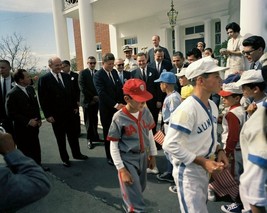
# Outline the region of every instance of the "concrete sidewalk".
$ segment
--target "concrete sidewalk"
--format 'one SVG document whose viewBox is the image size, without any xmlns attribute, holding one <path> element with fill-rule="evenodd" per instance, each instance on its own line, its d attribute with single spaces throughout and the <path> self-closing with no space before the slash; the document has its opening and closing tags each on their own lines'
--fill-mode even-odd
<svg viewBox="0 0 267 213">
<path fill-rule="evenodd" d="M 80 139 L 80 145 L 82 153 L 90 157 L 87 161 L 73 160 L 68 146 L 72 167 L 68 168 L 62 166 L 54 135 L 50 124 L 44 121 L 40 131 L 40 138 L 42 150 L 42 161 L 44 165 L 50 167 L 51 171 L 48 173 L 52 186 L 51 192 L 44 198 L 18 211 L 18 213 L 49 213 L 53 212 L 64 213 L 83 213 L 88 212 L 105 213 L 122 212 L 121 207 L 121 199 L 116 168 L 108 165 L 106 161 L 104 147 L 104 143 L 98 143 L 92 151 L 87 148 L 84 125 L 82 128 L 83 135 Z M 178 196 L 168 191 L 168 187 L 172 184 L 165 182 L 161 182 L 157 181 L 156 176 L 149 174 L 147 185 L 144 196 L 148 212 L 152 212 L 175 213 L 180 212 L 177 197 Z M 166 161 L 162 149 L 157 158 L 157 164 L 160 171 L 165 171 Z M 225 204 L 224 202 L 208 202 L 209 212 L 220 212 L 220 205 Z"/>
</svg>

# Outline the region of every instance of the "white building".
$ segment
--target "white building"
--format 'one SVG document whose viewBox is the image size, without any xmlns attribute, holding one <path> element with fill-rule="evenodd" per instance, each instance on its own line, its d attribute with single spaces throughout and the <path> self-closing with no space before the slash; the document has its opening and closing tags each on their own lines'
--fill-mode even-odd
<svg viewBox="0 0 267 213">
<path fill-rule="evenodd" d="M 172 32 L 166 12 L 170 11 L 171 0 L 78 0 L 53 0 L 53 9 L 55 33 L 56 33 L 57 53 L 61 58 L 70 59 L 69 42 L 67 32 L 66 18 L 75 18 L 80 20 L 81 38 L 84 59 L 91 55 L 96 55 L 95 29 L 94 22 L 109 24 L 110 42 L 110 48 L 112 53 L 117 57 L 123 57 L 122 46 L 126 44 L 134 45 L 136 53 L 145 47 L 152 48 L 151 37 L 156 34 L 160 36 L 161 40 L 161 46 L 167 47 L 170 53 L 178 50 L 184 53 L 195 45 L 199 40 L 205 42 L 207 47 L 215 48 L 219 44 L 228 39 L 225 28 L 228 23 L 233 22 L 240 24 L 241 30 L 241 35 L 251 34 L 260 35 L 267 39 L 267 32 L 267 0 L 261 0 L 173 0 L 174 7 L 179 13 L 177 19 L 177 24 Z M 86 66 L 86 60 L 84 60 L 84 66 Z M 73 4 L 67 2 L 75 2 Z"/>
</svg>

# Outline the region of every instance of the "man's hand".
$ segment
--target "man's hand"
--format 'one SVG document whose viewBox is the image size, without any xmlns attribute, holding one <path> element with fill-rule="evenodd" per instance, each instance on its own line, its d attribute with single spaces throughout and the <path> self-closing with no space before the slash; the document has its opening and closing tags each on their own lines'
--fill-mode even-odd
<svg viewBox="0 0 267 213">
<path fill-rule="evenodd" d="M 227 157 L 225 152 L 223 151 L 219 151 L 217 157 L 217 162 L 222 163 L 223 163 L 223 167 L 226 168 L 229 166 L 229 162 L 228 157 Z"/>
<path fill-rule="evenodd" d="M 50 123 L 54 123 L 55 121 L 53 117 L 51 116 L 45 119 Z"/>
<path fill-rule="evenodd" d="M 196 157 L 194 161 L 194 163 L 195 163 L 201 166 L 208 172 L 212 174 L 213 173 L 219 172 L 223 170 L 225 167 L 224 163 L 222 162 L 218 162 L 208 159 L 203 158 L 205 157 Z"/>
<path fill-rule="evenodd" d="M 30 126 L 35 127 L 39 127 L 40 125 L 40 120 L 37 119 L 39 118 L 33 118 L 35 119 L 31 119 L 28 124 Z"/>
<path fill-rule="evenodd" d="M 0 131 L 0 154 L 4 155 L 14 150 L 15 149 L 15 145 L 14 141 L 12 137 L 9 133 L 1 133 Z"/>
<path fill-rule="evenodd" d="M 119 170 L 118 171 L 122 181 L 123 182 L 126 184 L 130 185 L 133 184 L 133 179 L 131 175 L 128 170 L 124 167 L 125 168 L 123 168 Z"/>
<path fill-rule="evenodd" d="M 157 101 L 156 104 L 156 106 L 159 110 L 162 106 L 162 102 Z"/>
</svg>

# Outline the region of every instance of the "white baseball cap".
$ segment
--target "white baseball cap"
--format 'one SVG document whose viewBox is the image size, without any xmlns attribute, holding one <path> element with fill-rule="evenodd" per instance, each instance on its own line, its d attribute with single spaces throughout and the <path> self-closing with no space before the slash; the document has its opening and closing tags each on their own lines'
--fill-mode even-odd
<svg viewBox="0 0 267 213">
<path fill-rule="evenodd" d="M 264 82 L 264 80 L 262 76 L 262 72 L 261 70 L 257 70 L 253 69 L 253 70 L 244 71 L 240 78 L 241 79 L 236 82 L 236 84 L 239 86 L 241 86 L 245 84 L 255 83 L 259 83 Z"/>
<path fill-rule="evenodd" d="M 185 76 L 185 75 L 187 68 L 182 68 L 180 72 L 175 75 L 179 77 Z"/>
<path fill-rule="evenodd" d="M 236 83 L 234 82 L 232 83 L 224 84 L 222 85 L 222 89 L 219 93 L 220 96 L 225 97 L 229 96 L 233 94 L 241 94 L 243 93 L 242 90 L 241 86 L 236 85 Z"/>
<path fill-rule="evenodd" d="M 229 69 L 228 67 L 223 67 L 217 66 L 213 59 L 209 56 L 210 57 L 205 57 L 196 61 L 192 63 L 188 66 L 186 71 L 186 75 L 185 75 L 187 79 L 192 79 L 203 74 L 208 73 L 212 73 L 222 71 Z"/>
</svg>

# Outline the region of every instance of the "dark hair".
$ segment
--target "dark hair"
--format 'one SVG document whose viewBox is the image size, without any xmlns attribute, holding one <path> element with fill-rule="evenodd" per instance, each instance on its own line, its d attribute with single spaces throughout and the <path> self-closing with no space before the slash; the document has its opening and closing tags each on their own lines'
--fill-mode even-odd
<svg viewBox="0 0 267 213">
<path fill-rule="evenodd" d="M 234 22 L 230 22 L 232 23 L 227 24 L 225 28 L 227 32 L 229 30 L 227 29 L 232 29 L 234 33 L 235 32 L 238 32 L 239 33 L 241 29 L 240 26 L 236 23 Z"/>
<path fill-rule="evenodd" d="M 19 69 L 15 71 L 13 75 L 14 81 L 17 83 L 19 83 L 19 80 L 24 79 L 24 72 L 28 72 L 24 69 Z"/>
<path fill-rule="evenodd" d="M 202 54 L 201 51 L 197 48 L 193 48 L 187 52 L 186 55 L 187 57 L 193 55 L 194 55 L 196 59 L 198 59 L 202 58 Z"/>
<path fill-rule="evenodd" d="M 66 60 L 64 60 L 63 59 L 62 64 L 66 64 L 66 65 L 70 66 L 70 61 Z"/>
<path fill-rule="evenodd" d="M 239 97 L 241 99 L 243 95 L 244 94 L 231 94 L 230 96 L 234 97 L 232 98 Z"/>
<path fill-rule="evenodd" d="M 173 57 L 179 56 L 180 58 L 184 58 L 184 56 L 182 52 L 178 51 L 176 51 L 173 55 Z"/>
<path fill-rule="evenodd" d="M 244 85 L 245 86 L 246 86 L 250 88 L 251 89 L 255 89 L 253 88 L 258 87 L 260 91 L 264 91 L 266 87 L 266 83 L 265 82 L 261 82 L 259 83 L 250 83 L 242 85 L 242 89 Z"/>
<path fill-rule="evenodd" d="M 255 50 L 259 49 L 261 46 L 264 51 L 265 47 L 265 43 L 264 39 L 260 36 L 252 36 L 250 37 L 249 37 L 243 41 L 242 45 L 245 46 L 250 46 Z"/>
<path fill-rule="evenodd" d="M 7 60 L 0 60 L 0 63 L 4 63 L 8 65 L 10 68 L 10 62 Z"/>
<path fill-rule="evenodd" d="M 162 48 L 158 48 L 160 47 L 154 49 L 154 51 L 155 55 L 158 51 L 160 53 L 164 53 Z"/>
<path fill-rule="evenodd" d="M 137 57 L 145 56 L 145 58 L 147 58 L 147 54 L 143 52 L 139 52 L 137 55 Z"/>
<path fill-rule="evenodd" d="M 206 51 L 206 50 L 210 52 L 211 52 L 211 57 L 214 58 L 215 58 L 214 55 L 212 48 L 211 48 L 208 47 L 203 50 Z"/>
<path fill-rule="evenodd" d="M 88 59 L 88 60 L 92 59 L 90 60 L 95 60 L 97 59 L 93 56 L 89 56 Z"/>
<path fill-rule="evenodd" d="M 105 62 L 107 62 L 113 60 L 114 62 L 115 58 L 114 55 L 111 53 L 107 53 L 102 57 L 102 61 Z"/>
</svg>

